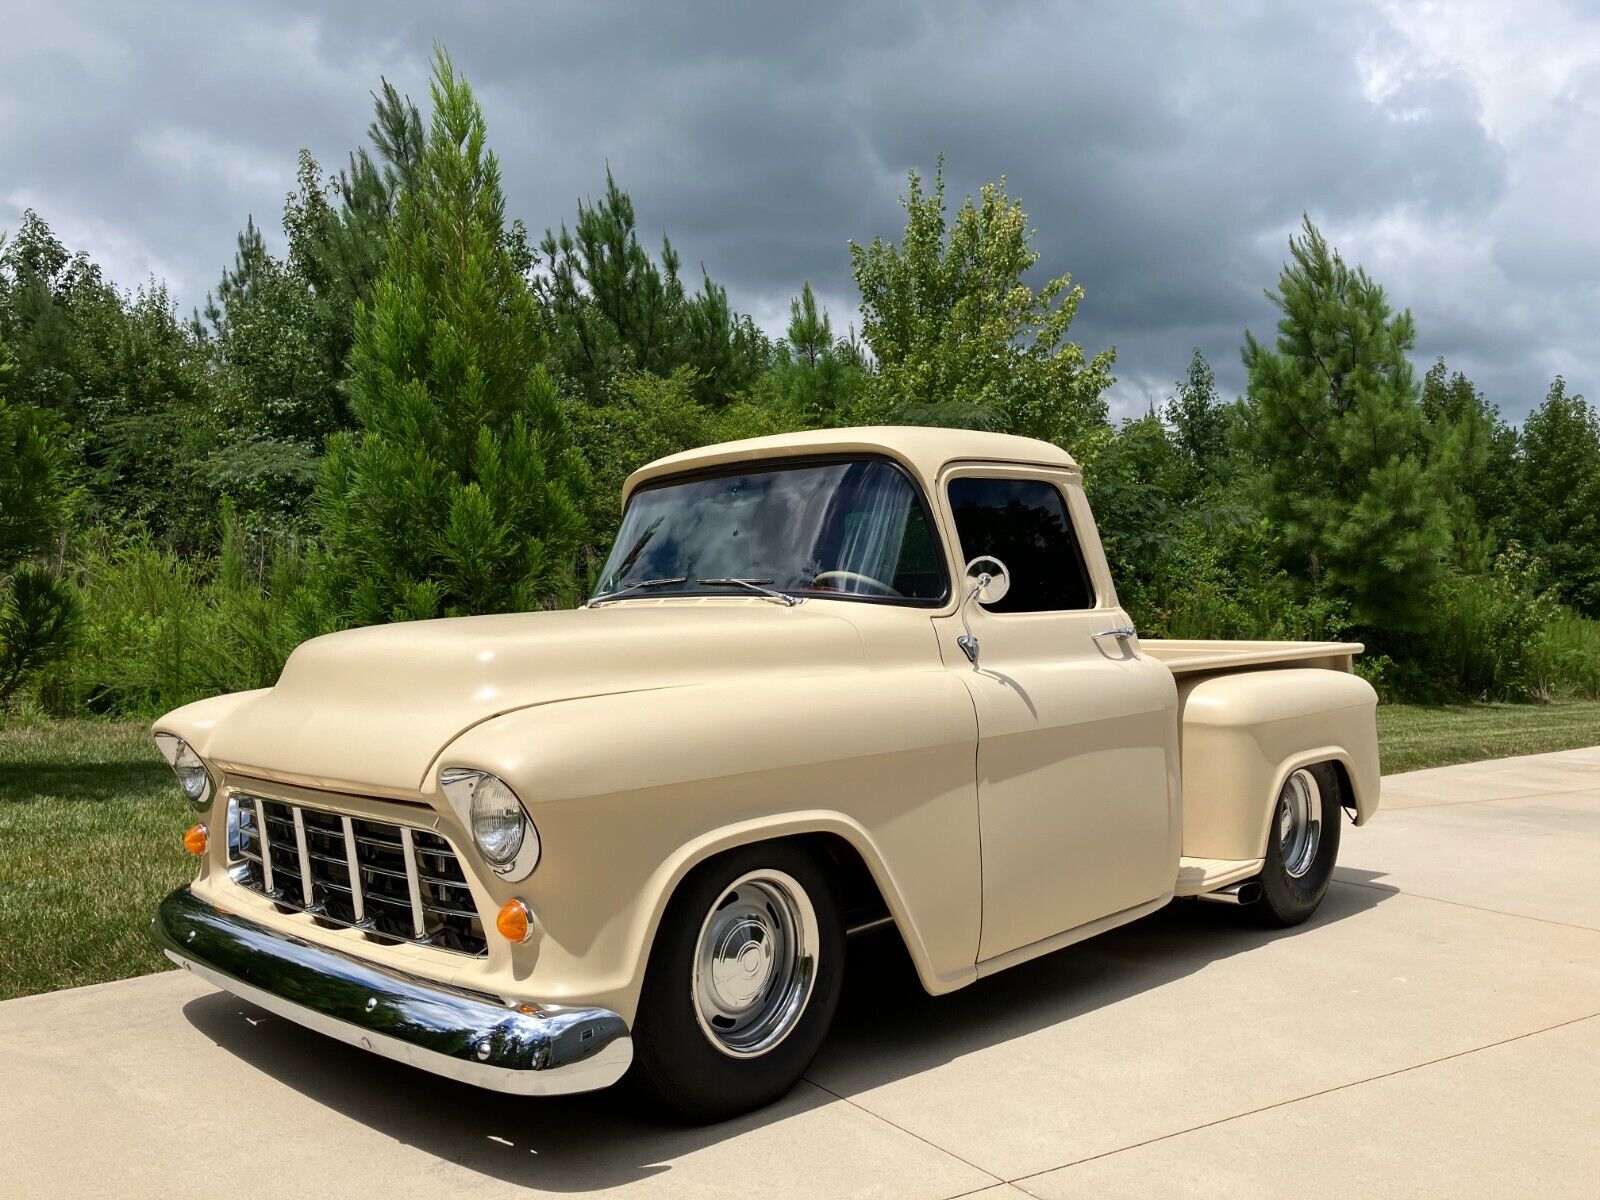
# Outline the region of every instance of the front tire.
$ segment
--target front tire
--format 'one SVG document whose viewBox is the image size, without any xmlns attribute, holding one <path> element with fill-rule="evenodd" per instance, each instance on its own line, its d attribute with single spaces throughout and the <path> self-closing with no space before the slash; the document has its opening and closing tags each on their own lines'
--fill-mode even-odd
<svg viewBox="0 0 1600 1200">
<path fill-rule="evenodd" d="M 1262 896 L 1252 909 L 1264 924 L 1275 927 L 1290 927 L 1306 921 L 1320 905 L 1330 885 L 1340 842 L 1342 782 L 1332 764 L 1321 763 L 1295 770 L 1284 783 L 1273 810 L 1265 859 L 1260 877 Z"/>
<path fill-rule="evenodd" d="M 720 1120 L 769 1104 L 791 1089 L 809 1065 L 831 1024 L 841 989 L 846 943 L 831 880 L 813 857 L 794 844 L 778 842 L 739 848 L 704 863 L 683 880 L 667 909 L 652 950 L 634 1033 L 634 1077 L 670 1112 L 697 1123 Z"/>
</svg>

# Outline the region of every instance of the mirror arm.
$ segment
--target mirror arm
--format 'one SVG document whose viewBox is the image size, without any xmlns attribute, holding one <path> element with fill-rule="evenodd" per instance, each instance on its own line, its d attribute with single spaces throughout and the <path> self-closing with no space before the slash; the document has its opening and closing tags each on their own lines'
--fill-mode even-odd
<svg viewBox="0 0 1600 1200">
<path fill-rule="evenodd" d="M 957 644 L 966 656 L 976 672 L 978 668 L 979 641 L 971 630 L 968 620 L 967 610 L 971 604 L 991 581 L 991 576 L 987 573 L 980 574 L 960 607 L 960 616 L 964 633 L 957 638 Z"/>
</svg>

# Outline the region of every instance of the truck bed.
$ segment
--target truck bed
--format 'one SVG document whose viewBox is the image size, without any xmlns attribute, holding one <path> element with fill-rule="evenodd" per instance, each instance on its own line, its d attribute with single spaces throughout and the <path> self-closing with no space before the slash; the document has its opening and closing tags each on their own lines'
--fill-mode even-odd
<svg viewBox="0 0 1600 1200">
<path fill-rule="evenodd" d="M 1330 642 L 1141 639 L 1139 645 L 1145 654 L 1167 665 L 1175 675 L 1225 671 L 1245 667 L 1292 665 L 1299 667 L 1319 667 L 1345 672 L 1353 671 L 1353 658 L 1364 650 L 1362 643 Z"/>
</svg>

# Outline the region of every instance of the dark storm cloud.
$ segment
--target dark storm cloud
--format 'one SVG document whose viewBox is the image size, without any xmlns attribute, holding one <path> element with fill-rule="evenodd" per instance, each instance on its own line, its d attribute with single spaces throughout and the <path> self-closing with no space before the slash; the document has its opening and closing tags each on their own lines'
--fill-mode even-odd
<svg viewBox="0 0 1600 1200">
<path fill-rule="evenodd" d="M 273 227 L 303 144 L 331 167 L 360 139 L 380 73 L 423 100 L 432 43 L 443 42 L 478 89 L 504 169 L 511 210 L 536 230 L 572 217 L 577 199 L 598 192 L 608 163 L 634 198 L 651 241 L 667 230 L 692 270 L 702 263 L 768 328 L 780 328 L 788 300 L 808 279 L 831 304 L 840 329 L 854 318 L 846 241 L 896 232 L 905 172 L 944 156 L 953 199 L 1004 173 L 1037 228 L 1041 276 L 1068 271 L 1089 291 L 1074 332 L 1091 349 L 1118 346 L 1117 408 L 1126 413 L 1168 390 L 1199 344 L 1230 391 L 1241 387 L 1241 329 L 1270 334 L 1274 314 L 1264 299 L 1303 211 L 1417 313 L 1423 358 L 1445 352 L 1519 416 L 1560 369 L 1593 395 L 1600 358 L 1600 242 L 1592 218 L 1600 64 L 1594 25 L 1555 4 L 1527 9 L 1509 33 L 1471 4 L 1425 25 L 1381 6 L 965 4 L 589 4 L 164 5 L 158 20 L 118 5 L 54 4 L 15 14 L 0 63 L 0 228 L 30 204 L 129 285 L 151 272 L 169 278 L 184 305 L 198 300 L 225 260 L 246 213 Z M 1540 89 L 1518 87 L 1527 62 L 1536 62 Z M 1540 55 L 1541 20 L 1561 54 Z"/>
</svg>

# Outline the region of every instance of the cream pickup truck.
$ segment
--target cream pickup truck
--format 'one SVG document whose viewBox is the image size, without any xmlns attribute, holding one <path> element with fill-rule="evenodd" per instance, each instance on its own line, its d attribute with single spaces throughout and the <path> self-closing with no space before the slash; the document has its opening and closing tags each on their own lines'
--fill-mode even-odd
<svg viewBox="0 0 1600 1200">
<path fill-rule="evenodd" d="M 604 1087 L 629 1074 L 680 1115 L 708 1121 L 761 1105 L 790 1089 L 819 1048 L 837 1007 L 849 935 L 880 928 L 901 939 L 926 990 L 941 994 L 1193 896 L 1226 900 L 1271 926 L 1305 921 L 1325 896 L 1345 815 L 1364 824 L 1380 799 L 1374 691 L 1350 669 L 1359 644 L 1145 641 L 1120 607 L 1075 461 L 1051 444 L 1004 435 L 918 428 L 853 428 L 711 446 L 650 463 L 627 479 L 620 532 L 592 597 L 581 608 L 356 628 L 302 644 L 272 688 L 199 701 L 157 720 L 153 733 L 199 817 L 183 840 L 200 861 L 197 879 L 159 905 L 152 932 L 173 962 L 273 1013 L 396 1060 L 505 1093 L 552 1094 Z"/>
</svg>

